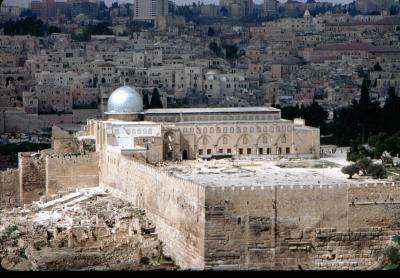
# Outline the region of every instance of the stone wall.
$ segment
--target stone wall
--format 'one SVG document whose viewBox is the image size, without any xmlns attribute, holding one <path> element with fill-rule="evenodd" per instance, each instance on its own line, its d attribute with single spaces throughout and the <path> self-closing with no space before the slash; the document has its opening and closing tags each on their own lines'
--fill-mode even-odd
<svg viewBox="0 0 400 278">
<path fill-rule="evenodd" d="M 55 114 L 47 114 L 43 115 L 33 114 L 27 114 L 23 111 L 16 110 L 14 111 L 5 111 L 3 114 L 4 128 L 4 132 L 33 132 L 39 129 L 43 128 L 47 128 L 51 127 L 56 124 L 68 123 L 72 123 L 72 114 L 63 114 L 59 115 Z"/>
<path fill-rule="evenodd" d="M 365 186 L 347 185 L 315 187 L 294 187 L 286 186 L 278 187 L 214 188 L 206 187 L 205 257 L 206 268 L 221 269 L 367 269 L 373 267 L 378 261 L 378 257 L 390 242 L 391 236 L 400 233 L 400 186 L 389 183 L 378 183 Z"/>
<path fill-rule="evenodd" d="M 39 153 L 19 153 L 19 159 L 18 163 L 19 173 L 20 200 L 21 204 L 27 204 L 33 201 L 38 201 L 41 196 L 45 194 L 45 160 L 43 155 Z"/>
<path fill-rule="evenodd" d="M 146 210 L 146 214 L 155 224 L 157 233 L 161 241 L 165 244 L 164 249 L 166 255 L 171 257 L 183 268 L 203 269 L 204 265 L 204 224 L 205 217 L 204 202 L 204 187 L 195 184 L 191 182 L 172 177 L 167 172 L 163 172 L 156 168 L 136 161 L 132 157 L 120 155 L 118 152 L 109 152 L 102 153 L 100 160 L 100 185 L 108 189 L 115 195 L 133 203 L 134 205 Z"/>
<path fill-rule="evenodd" d="M 5 171 L 0 171 L 0 208 L 8 208 L 15 207 L 19 206 L 20 201 L 19 182 L 19 173 L 18 169 L 9 169 Z"/>
<path fill-rule="evenodd" d="M 98 153 L 90 153 L 92 154 L 79 156 L 72 155 L 46 156 L 45 161 L 45 175 L 46 194 L 54 194 L 61 190 L 73 188 L 96 187 L 99 185 L 99 173 L 98 166 L 99 164 Z"/>
</svg>

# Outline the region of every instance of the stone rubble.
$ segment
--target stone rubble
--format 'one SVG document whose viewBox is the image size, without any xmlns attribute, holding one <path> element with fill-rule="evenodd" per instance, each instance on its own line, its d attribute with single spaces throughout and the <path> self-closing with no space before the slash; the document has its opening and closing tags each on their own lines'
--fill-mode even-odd
<svg viewBox="0 0 400 278">
<path fill-rule="evenodd" d="M 177 268 L 172 260 L 164 256 L 162 252 L 162 244 L 158 239 L 155 226 L 147 219 L 144 211 L 133 207 L 128 203 L 112 196 L 100 188 L 84 188 L 71 192 L 64 192 L 48 196 L 43 196 L 40 201 L 33 203 L 22 208 L 0 211 L 0 261 L 3 268 L 11 270 L 141 270 L 164 269 L 172 270 Z"/>
</svg>

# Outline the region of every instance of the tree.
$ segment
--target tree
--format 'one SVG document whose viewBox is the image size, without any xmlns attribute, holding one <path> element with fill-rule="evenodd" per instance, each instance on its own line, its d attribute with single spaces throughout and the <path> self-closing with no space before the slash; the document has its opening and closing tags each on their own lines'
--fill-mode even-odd
<svg viewBox="0 0 400 278">
<path fill-rule="evenodd" d="M 368 80 L 365 78 L 364 78 L 362 83 L 361 90 L 361 96 L 359 101 L 359 105 L 364 108 L 367 108 L 371 103 L 369 91 L 368 84 Z"/>
<path fill-rule="evenodd" d="M 356 163 L 358 167 L 363 173 L 363 175 L 367 175 L 367 171 L 368 167 L 372 164 L 372 160 L 370 158 L 366 157 L 361 159 Z"/>
<path fill-rule="evenodd" d="M 229 13 L 226 7 L 223 6 L 222 8 L 221 6 L 220 13 L 222 16 L 226 17 L 230 14 Z"/>
<path fill-rule="evenodd" d="M 208 30 L 208 36 L 214 36 L 215 34 L 215 32 L 213 28 L 211 27 L 209 27 Z"/>
<path fill-rule="evenodd" d="M 226 52 L 226 59 L 229 60 L 234 60 L 238 58 L 238 48 L 236 44 L 232 45 L 228 45 L 222 46 L 225 48 Z"/>
<path fill-rule="evenodd" d="M 386 175 L 386 171 L 383 165 L 379 164 L 371 164 L 370 166 L 369 164 L 367 171 L 368 175 L 373 177 L 375 179 L 381 179 L 385 177 Z"/>
<path fill-rule="evenodd" d="M 163 106 L 161 101 L 161 97 L 160 96 L 157 88 L 154 88 L 151 100 L 149 107 L 150 108 L 163 108 Z"/>
<path fill-rule="evenodd" d="M 383 70 L 379 63 L 380 62 L 376 62 L 374 66 L 373 65 L 373 70 L 376 71 L 382 71 Z"/>
<path fill-rule="evenodd" d="M 222 57 L 223 55 L 222 49 L 220 48 L 216 42 L 211 42 L 209 45 L 209 49 L 211 49 L 218 57 Z"/>
<path fill-rule="evenodd" d="M 345 174 L 349 175 L 349 179 L 353 179 L 351 178 L 356 174 L 358 174 L 360 169 L 359 168 L 356 164 L 350 164 L 352 165 L 344 166 L 341 170 L 341 171 L 344 175 Z"/>
<path fill-rule="evenodd" d="M 385 249 L 382 257 L 380 260 L 379 267 L 378 265 L 377 270 L 392 270 L 397 269 L 397 271 L 400 267 L 400 235 L 397 235 L 392 237 L 392 241 L 393 243 Z"/>
<path fill-rule="evenodd" d="M 149 107 L 148 93 L 146 93 L 148 92 L 144 93 L 143 98 L 143 105 L 144 109 L 148 109 Z"/>
</svg>

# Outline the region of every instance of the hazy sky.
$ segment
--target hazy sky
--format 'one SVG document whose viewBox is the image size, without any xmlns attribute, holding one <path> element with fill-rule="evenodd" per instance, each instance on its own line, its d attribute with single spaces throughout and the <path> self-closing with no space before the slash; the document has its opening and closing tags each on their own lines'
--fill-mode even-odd
<svg viewBox="0 0 400 278">
<path fill-rule="evenodd" d="M 20 5 L 26 7 L 28 7 L 28 2 L 29 4 L 30 0 L 4 0 L 4 4 L 16 5 Z M 123 3 L 124 2 L 133 3 L 133 0 L 103 0 L 105 1 L 107 5 L 109 5 L 114 2 L 119 2 Z M 197 1 L 193 0 L 172 0 L 177 4 L 189 4 L 193 2 L 198 2 L 198 0 Z M 348 3 L 354 1 L 352 0 L 323 0 L 326 1 L 336 3 Z M 220 1 L 216 0 L 202 0 L 199 2 L 208 3 L 217 3 Z M 255 4 L 256 3 L 261 3 L 264 1 L 262 0 L 253 0 Z M 278 0 L 281 2 L 286 2 L 286 0 Z M 304 0 L 298 0 L 304 2 L 306 1 Z M 61 1 L 63 0 L 59 0 L 57 1 Z"/>
</svg>

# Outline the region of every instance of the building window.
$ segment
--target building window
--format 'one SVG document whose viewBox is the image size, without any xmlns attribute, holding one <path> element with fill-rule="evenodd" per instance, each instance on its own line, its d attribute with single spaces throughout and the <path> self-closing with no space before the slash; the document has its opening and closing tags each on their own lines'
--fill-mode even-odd
<svg viewBox="0 0 400 278">
<path fill-rule="evenodd" d="M 286 137 L 284 137 L 286 136 L 282 137 L 281 141 L 282 143 L 286 143 Z"/>
<path fill-rule="evenodd" d="M 222 154 L 223 153 L 223 149 L 219 149 L 219 153 Z"/>
<path fill-rule="evenodd" d="M 243 155 L 243 149 L 241 148 L 239 148 L 239 155 Z"/>
<path fill-rule="evenodd" d="M 231 154 L 229 153 L 231 153 L 231 149 L 229 147 L 227 150 L 227 153 Z"/>
<path fill-rule="evenodd" d="M 207 149 L 207 154 L 210 155 L 211 153 L 211 149 Z"/>
<path fill-rule="evenodd" d="M 243 144 L 248 144 L 248 140 L 247 137 L 244 137 L 243 140 Z"/>
<path fill-rule="evenodd" d="M 214 128 L 212 126 L 210 129 L 210 133 L 213 134 L 214 132 Z"/>
<path fill-rule="evenodd" d="M 234 133 L 234 128 L 232 126 L 230 129 L 230 133 Z"/>
<path fill-rule="evenodd" d="M 290 148 L 288 146 L 286 149 L 286 154 L 290 154 Z"/>
<path fill-rule="evenodd" d="M 250 148 L 247 149 L 247 154 L 251 154 L 252 153 L 252 149 Z"/>
<path fill-rule="evenodd" d="M 262 155 L 263 155 L 263 148 L 259 148 L 259 154 Z"/>
<path fill-rule="evenodd" d="M 198 152 L 199 155 L 203 155 L 203 149 L 199 149 Z"/>
<path fill-rule="evenodd" d="M 267 153 L 268 155 L 271 154 L 271 148 L 267 148 Z"/>
<path fill-rule="evenodd" d="M 228 144 L 228 140 L 225 136 L 223 139 L 223 144 Z"/>
<path fill-rule="evenodd" d="M 268 137 L 266 136 L 263 137 L 263 142 L 264 144 L 268 144 Z"/>
<path fill-rule="evenodd" d="M 280 146 L 278 149 L 278 154 L 281 155 L 282 153 L 282 148 Z"/>
</svg>

